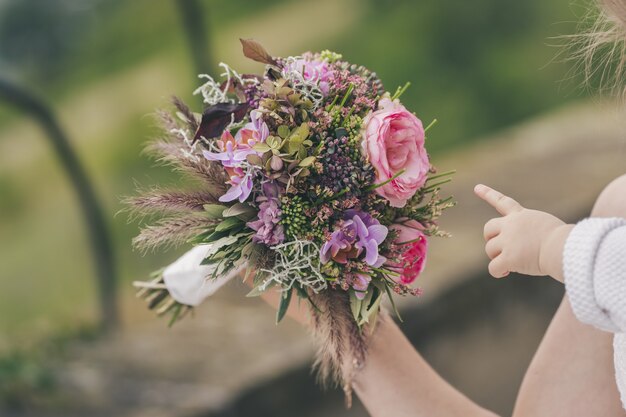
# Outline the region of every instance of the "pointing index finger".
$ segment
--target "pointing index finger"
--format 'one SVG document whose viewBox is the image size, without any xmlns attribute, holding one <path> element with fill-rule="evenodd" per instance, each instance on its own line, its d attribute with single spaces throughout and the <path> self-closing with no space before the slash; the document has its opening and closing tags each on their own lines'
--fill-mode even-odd
<svg viewBox="0 0 626 417">
<path fill-rule="evenodd" d="M 522 210 L 523 208 L 517 201 L 483 184 L 479 184 L 474 188 L 475 194 L 497 210 L 503 216 Z"/>
</svg>

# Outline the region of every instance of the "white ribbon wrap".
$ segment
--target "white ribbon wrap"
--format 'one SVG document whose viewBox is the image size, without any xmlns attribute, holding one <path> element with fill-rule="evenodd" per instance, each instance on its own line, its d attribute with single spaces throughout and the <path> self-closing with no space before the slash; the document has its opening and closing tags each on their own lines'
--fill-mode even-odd
<svg viewBox="0 0 626 417">
<path fill-rule="evenodd" d="M 214 278 L 211 277 L 217 265 L 201 265 L 202 260 L 222 247 L 230 243 L 227 238 L 211 244 L 201 245 L 194 247 L 163 270 L 163 280 L 172 298 L 180 303 L 191 306 L 198 306 L 208 297 L 213 294 L 225 284 L 240 273 L 246 267 L 244 262 L 234 267 L 228 274 Z"/>
</svg>

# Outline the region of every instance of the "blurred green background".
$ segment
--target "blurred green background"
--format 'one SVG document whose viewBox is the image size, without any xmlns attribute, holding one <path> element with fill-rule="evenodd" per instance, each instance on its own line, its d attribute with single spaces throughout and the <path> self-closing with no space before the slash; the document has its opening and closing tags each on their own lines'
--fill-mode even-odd
<svg viewBox="0 0 626 417">
<path fill-rule="evenodd" d="M 410 80 L 412 84 L 402 101 L 425 121 L 440 120 L 427 145 L 434 156 L 468 145 L 494 132 L 584 96 L 571 64 L 559 57 L 558 36 L 574 33 L 585 8 L 565 0 L 319 0 L 201 0 L 201 18 L 206 26 L 208 47 L 206 54 L 213 72 L 221 60 L 241 71 L 260 71 L 262 67 L 241 57 L 238 37 L 255 37 L 274 55 L 295 55 L 306 50 L 333 49 L 349 60 L 377 71 L 390 91 Z M 198 85 L 189 41 L 184 30 L 177 0 L 1 0 L 0 5 L 0 75 L 39 94 L 54 109 L 95 186 L 112 234 L 119 277 L 119 298 L 125 327 L 155 319 L 134 296 L 131 281 L 142 277 L 180 252 L 143 255 L 132 251 L 130 243 L 139 225 L 128 222 L 119 199 L 134 192 L 136 181 L 145 186 L 156 183 L 175 184 L 177 177 L 164 168 L 156 168 L 141 152 L 148 138 L 156 132 L 151 112 L 167 105 L 170 94 L 180 95 L 201 112 L 200 101 L 189 93 Z M 46 387 L 47 375 L 35 365 L 43 347 L 93 334 L 99 314 L 92 260 L 82 216 L 68 182 L 46 139 L 35 122 L 5 101 L 0 102 L 0 358 L 0 378 L 24 379 L 27 386 Z M 0 394 L 0 400 L 9 403 L 22 391 L 14 389 Z"/>
</svg>

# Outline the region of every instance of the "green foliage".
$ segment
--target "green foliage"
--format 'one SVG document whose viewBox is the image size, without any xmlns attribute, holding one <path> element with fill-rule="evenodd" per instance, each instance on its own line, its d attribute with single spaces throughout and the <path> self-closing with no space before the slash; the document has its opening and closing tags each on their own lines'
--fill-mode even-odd
<svg viewBox="0 0 626 417">
<path fill-rule="evenodd" d="M 284 317 L 287 311 L 291 301 L 292 291 L 293 293 L 293 287 L 287 290 L 283 290 L 281 293 L 281 297 L 279 305 L 277 310 L 276 323 L 279 323 Z"/>
<path fill-rule="evenodd" d="M 570 76 L 570 64 L 554 58 L 562 51 L 549 45 L 561 42 L 550 38 L 561 35 L 575 33 L 577 17 L 572 9 L 570 0 L 547 1 L 480 0 L 468 2 L 428 0 L 420 1 L 400 0 L 385 2 L 370 2 L 371 7 L 365 18 L 346 36 L 327 42 L 322 46 L 342 52 L 346 60 L 364 65 L 376 72 L 390 91 L 410 79 L 412 85 L 402 96 L 403 103 L 425 121 L 437 118 L 443 122 L 432 139 L 427 143 L 430 153 L 437 153 L 545 111 L 579 95 L 574 93 L 578 77 L 565 84 L 560 82 Z"/>
<path fill-rule="evenodd" d="M 46 366 L 37 356 L 21 352 L 14 352 L 4 357 L 0 357 L 0 407 L 11 409 L 23 409 L 35 402 L 37 397 L 48 394 L 53 391 L 55 384 L 51 369 Z"/>
</svg>

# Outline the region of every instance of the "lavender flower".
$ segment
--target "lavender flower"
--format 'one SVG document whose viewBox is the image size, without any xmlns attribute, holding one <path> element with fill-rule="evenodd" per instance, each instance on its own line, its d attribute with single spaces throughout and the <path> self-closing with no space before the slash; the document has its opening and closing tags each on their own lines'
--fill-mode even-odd
<svg viewBox="0 0 626 417">
<path fill-rule="evenodd" d="M 323 264 L 327 263 L 331 258 L 338 263 L 347 263 L 349 259 L 357 259 L 363 252 L 365 253 L 364 260 L 368 265 L 377 267 L 382 265 L 386 259 L 378 254 L 378 246 L 383 242 L 387 235 L 388 231 L 387 227 L 381 224 L 369 214 L 355 210 L 348 210 L 344 220 L 339 229 L 332 233 L 331 237 L 322 247 L 320 251 L 320 259 Z"/>
<path fill-rule="evenodd" d="M 283 242 L 285 237 L 283 227 L 280 223 L 281 217 L 281 211 L 278 204 L 279 187 L 275 183 L 268 183 L 263 184 L 262 191 L 263 195 L 256 200 L 261 202 L 259 207 L 258 220 L 246 223 L 246 225 L 257 232 L 253 237 L 253 241 L 263 243 L 270 246 L 274 246 Z"/>
</svg>

